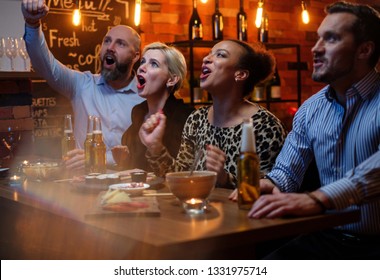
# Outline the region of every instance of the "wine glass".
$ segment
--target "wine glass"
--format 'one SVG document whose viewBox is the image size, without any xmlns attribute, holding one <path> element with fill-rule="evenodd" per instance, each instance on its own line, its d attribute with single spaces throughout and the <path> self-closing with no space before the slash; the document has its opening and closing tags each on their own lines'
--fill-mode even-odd
<svg viewBox="0 0 380 280">
<path fill-rule="evenodd" d="M 5 40 L 4 36 L 3 38 L 2 36 L 0 39 L 0 59 L 2 59 L 3 55 L 4 57 L 6 47 Z M 2 68 L 2 64 L 0 60 L 0 71 Z"/>
<path fill-rule="evenodd" d="M 13 59 L 17 56 L 18 50 L 18 43 L 16 38 L 12 37 L 8 37 L 7 39 L 6 46 L 6 54 L 9 59 L 10 59 L 11 65 L 11 70 L 14 71 L 14 63 Z"/>
<path fill-rule="evenodd" d="M 27 65 L 27 59 L 29 58 L 24 39 L 22 37 L 19 39 L 18 50 L 19 54 L 22 59 L 23 59 L 24 63 L 24 70 L 26 71 L 28 70 Z"/>
</svg>

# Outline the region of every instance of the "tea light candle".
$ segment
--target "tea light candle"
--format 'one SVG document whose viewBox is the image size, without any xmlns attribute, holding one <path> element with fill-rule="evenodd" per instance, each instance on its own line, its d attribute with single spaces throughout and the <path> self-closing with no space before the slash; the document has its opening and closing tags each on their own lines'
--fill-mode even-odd
<svg viewBox="0 0 380 280">
<path fill-rule="evenodd" d="M 183 206 L 185 210 L 188 214 L 203 214 L 205 211 L 205 201 L 201 199 L 196 198 L 192 198 L 185 201 L 184 200 Z"/>
<path fill-rule="evenodd" d="M 16 175 L 14 175 L 10 177 L 9 182 L 10 186 L 14 187 L 18 187 L 22 185 L 22 181 L 20 176 Z"/>
<path fill-rule="evenodd" d="M 194 198 L 184 201 L 188 204 L 196 206 L 196 205 L 203 204 L 203 200 L 195 198 Z"/>
</svg>

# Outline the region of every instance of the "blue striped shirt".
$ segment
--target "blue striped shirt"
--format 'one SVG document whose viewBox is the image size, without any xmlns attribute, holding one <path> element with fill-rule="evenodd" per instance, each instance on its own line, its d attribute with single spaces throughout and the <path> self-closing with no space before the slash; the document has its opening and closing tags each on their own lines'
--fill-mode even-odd
<svg viewBox="0 0 380 280">
<path fill-rule="evenodd" d="M 293 123 L 293 130 L 289 133 L 284 146 L 277 159 L 275 166 L 268 175 L 285 192 L 302 192 L 300 186 L 305 172 L 311 160 L 315 157 L 322 185 L 320 189 L 329 199 L 335 209 L 339 210 L 349 208 L 361 210 L 361 222 L 346 225 L 339 228 L 352 232 L 368 234 L 380 234 L 380 75 L 374 69 L 361 80 L 353 85 L 346 93 L 346 108 L 340 105 L 334 97 L 334 90 L 328 85 L 304 102 L 296 114 Z"/>
</svg>

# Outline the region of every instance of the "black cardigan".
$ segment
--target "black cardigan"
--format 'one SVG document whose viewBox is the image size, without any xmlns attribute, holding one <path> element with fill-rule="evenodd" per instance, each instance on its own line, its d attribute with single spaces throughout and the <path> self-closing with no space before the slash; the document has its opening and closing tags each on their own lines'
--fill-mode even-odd
<svg viewBox="0 0 380 280">
<path fill-rule="evenodd" d="M 144 121 L 144 117 L 148 112 L 147 100 L 135 106 L 132 110 L 132 124 L 122 136 L 121 144 L 128 146 L 130 153 L 126 163 L 122 166 L 127 169 L 139 168 L 148 171 L 152 171 L 145 156 L 146 148 L 141 142 L 138 133 L 140 128 Z M 187 118 L 194 109 L 188 105 L 184 104 L 183 99 L 177 99 L 171 94 L 166 101 L 163 111 L 167 118 L 165 132 L 163 139 L 163 143 L 171 155 L 175 158 L 178 152 L 180 146 L 183 127 Z"/>
</svg>

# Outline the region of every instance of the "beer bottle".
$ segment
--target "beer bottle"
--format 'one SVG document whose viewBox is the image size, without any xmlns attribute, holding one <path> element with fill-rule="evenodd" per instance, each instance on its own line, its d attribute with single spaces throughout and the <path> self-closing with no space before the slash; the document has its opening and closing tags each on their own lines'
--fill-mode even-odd
<svg viewBox="0 0 380 280">
<path fill-rule="evenodd" d="M 67 155 L 68 152 L 76 148 L 76 143 L 73 131 L 72 119 L 70 114 L 66 114 L 64 117 L 64 130 L 62 139 L 61 143 L 62 151 L 62 159 L 65 160 L 68 158 Z"/>
<path fill-rule="evenodd" d="M 92 172 L 92 170 L 93 160 L 91 156 L 92 143 L 93 137 L 93 129 L 94 123 L 93 121 L 94 117 L 90 115 L 91 116 L 88 116 L 87 130 L 86 137 L 84 144 L 85 158 L 85 171 L 87 174 Z"/>
<path fill-rule="evenodd" d="M 98 117 L 94 117 L 93 137 L 92 140 L 92 149 L 91 153 L 93 161 L 93 169 L 92 171 L 96 173 L 106 173 L 106 147 L 104 141 L 103 143 L 103 138 L 101 126 L 101 119 Z"/>
<path fill-rule="evenodd" d="M 252 119 L 244 120 L 242 129 L 242 133 L 240 153 L 238 160 L 238 172 L 237 176 L 238 184 L 238 207 L 241 209 L 249 210 L 253 204 L 258 198 L 260 194 L 259 184 L 260 174 L 260 166 L 259 159 L 256 153 L 255 137 L 253 127 Z"/>
</svg>

